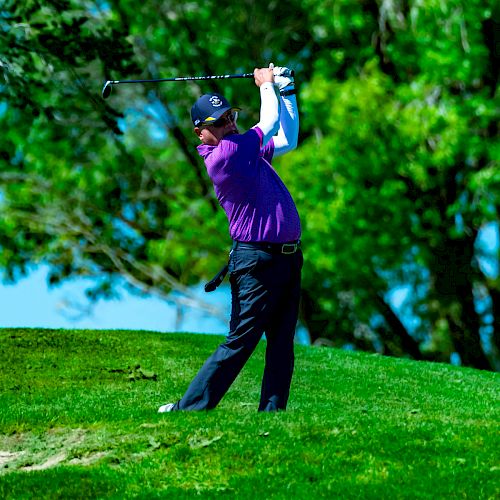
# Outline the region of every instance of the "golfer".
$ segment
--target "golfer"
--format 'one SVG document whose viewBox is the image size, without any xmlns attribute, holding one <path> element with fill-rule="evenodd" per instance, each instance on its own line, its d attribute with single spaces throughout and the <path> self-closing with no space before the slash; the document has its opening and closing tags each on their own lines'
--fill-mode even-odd
<svg viewBox="0 0 500 500">
<path fill-rule="evenodd" d="M 298 313 L 303 256 L 300 247 L 301 228 L 299 216 L 292 197 L 271 164 L 272 159 L 294 149 L 297 145 L 299 120 L 293 79 L 288 68 L 275 68 L 271 65 L 267 68 L 254 69 L 254 80 L 260 91 L 261 105 L 259 122 L 245 133 L 239 134 L 236 122 L 238 108 L 233 107 L 221 94 L 206 94 L 199 98 L 191 109 L 194 131 L 202 143 L 197 148 L 204 161 L 219 202 L 228 217 L 230 234 L 233 242 L 228 265 L 232 297 L 232 306 L 228 337 L 207 360 L 179 401 L 161 406 L 159 412 L 213 409 L 224 396 L 254 350 L 264 332 L 267 340 L 265 366 L 261 389 L 259 411 L 274 411 L 286 409 L 294 366 L 294 336 Z"/>
</svg>

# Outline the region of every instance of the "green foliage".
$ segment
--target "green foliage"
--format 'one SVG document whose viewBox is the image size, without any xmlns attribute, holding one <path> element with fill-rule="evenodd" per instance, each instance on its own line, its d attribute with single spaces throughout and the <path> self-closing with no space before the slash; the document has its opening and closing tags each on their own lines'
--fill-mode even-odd
<svg viewBox="0 0 500 500">
<path fill-rule="evenodd" d="M 0 329 L 0 398 L 0 494 L 2 498 L 151 498 L 234 497 L 305 498 L 312 495 L 322 498 L 434 498 L 465 497 L 485 499 L 498 497 L 498 399 L 499 375 L 482 371 L 327 349 L 297 346 L 297 364 L 288 411 L 274 414 L 257 413 L 265 343 L 260 346 L 217 409 L 207 412 L 156 414 L 158 405 L 179 397 L 208 354 L 221 340 L 210 335 L 164 334 L 124 331 L 71 331 Z"/>
<path fill-rule="evenodd" d="M 0 202 L 0 268 L 6 280 L 16 281 L 38 262 L 50 264 L 52 285 L 77 275 L 95 279 L 87 294 L 93 300 L 114 295 L 123 282 L 134 290 L 172 298 L 172 290 L 189 293 L 185 287 L 213 274 L 225 260 L 229 243 L 226 218 L 217 203 L 199 155 L 188 112 L 193 101 L 204 92 L 217 90 L 242 107 L 241 129 L 250 127 L 258 120 L 258 93 L 250 81 L 171 83 L 160 85 L 117 85 L 107 102 L 99 97 L 104 80 L 244 72 L 272 61 L 296 69 L 301 113 L 301 140 L 297 151 L 276 162 L 302 213 L 306 257 L 302 319 L 313 339 L 329 336 L 337 345 L 352 344 L 362 349 L 396 355 L 446 360 L 456 351 L 465 365 L 487 368 L 498 367 L 499 296 L 498 277 L 485 275 L 478 264 L 477 237 L 484 224 L 499 222 L 498 133 L 498 8 L 492 0 L 395 2 L 331 0 L 278 3 L 210 1 L 197 4 L 167 0 L 94 2 L 79 0 L 40 2 L 4 2 L 0 16 Z M 389 304 L 388 293 L 401 284 L 413 288 L 404 306 L 416 326 L 402 320 Z M 485 297 L 488 304 L 479 315 L 476 297 Z"/>
<path fill-rule="evenodd" d="M 498 107 L 493 100 L 499 70 L 491 67 L 495 54 L 491 38 L 492 6 L 485 1 L 464 5 L 454 2 L 427 2 L 414 5 L 330 2 L 335 16 L 327 16 L 324 2 L 313 11 L 322 19 L 315 32 L 335 45 L 343 35 L 344 45 L 335 57 L 317 59 L 314 75 L 301 92 L 303 124 L 309 135 L 291 161 L 286 180 L 298 196 L 304 215 L 304 240 L 307 253 L 305 288 L 315 301 L 308 327 L 323 336 L 330 336 L 340 345 L 348 341 L 366 349 L 366 343 L 387 353 L 392 351 L 381 331 L 392 321 L 392 313 L 380 302 L 393 286 L 412 284 L 411 311 L 421 319 L 419 329 L 411 329 L 412 337 L 431 343 L 441 318 L 446 318 L 449 341 L 469 365 L 488 367 L 479 342 L 479 320 L 467 321 L 467 316 L 475 315 L 472 288 L 484 286 L 484 276 L 478 275 L 472 248 L 480 228 L 489 221 L 498 222 L 498 187 L 493 175 L 498 169 Z M 355 44 L 349 37 L 355 34 L 358 41 L 370 32 L 373 42 L 368 50 L 345 56 Z M 422 278 L 430 270 L 431 276 L 422 306 Z M 392 325 L 392 332 L 404 339 L 407 329 Z M 346 15 L 353 18 L 348 30 L 342 27 Z M 385 325 L 373 320 L 377 313 L 384 315 Z M 348 71 L 338 63 L 348 56 Z M 432 309 L 431 300 L 443 306 Z M 458 335 L 468 339 L 464 346 Z M 469 358 L 466 350 L 477 351 Z"/>
<path fill-rule="evenodd" d="M 0 118 L 7 132 L 0 142 L 3 219 L 0 223 L 0 265 L 7 280 L 15 281 L 29 270 L 29 264 L 44 261 L 51 265 L 50 282 L 54 284 L 75 275 L 94 277 L 99 284 L 107 276 L 107 283 L 88 291 L 93 299 L 109 293 L 119 274 L 131 288 L 167 295 L 173 289 L 181 290 L 214 272 L 226 258 L 228 242 L 226 217 L 217 207 L 208 177 L 195 150 L 196 142 L 188 112 L 193 100 L 212 84 L 171 84 L 163 90 L 138 85 L 117 87 L 109 102 L 100 100 L 99 89 L 104 79 L 169 75 L 212 74 L 252 70 L 262 56 L 254 54 L 240 55 L 239 44 L 246 41 L 234 35 L 225 15 L 230 14 L 253 30 L 244 35 L 249 39 L 267 26 L 255 27 L 251 15 L 261 16 L 258 5 L 245 12 L 231 4 L 226 13 L 220 4 L 189 5 L 176 2 L 152 2 L 142 5 L 123 2 L 89 3 L 76 1 L 44 5 L 35 2 L 9 3 L 2 12 L 3 82 L 1 101 L 6 104 Z M 253 120 L 258 95 L 250 86 L 240 94 L 241 83 L 229 82 L 223 92 L 243 104 Z M 211 23 L 212 36 L 223 36 L 224 42 L 213 54 L 206 43 L 192 43 L 198 33 L 208 34 L 207 22 Z M 275 62 L 279 64 L 279 47 L 287 41 L 280 30 L 269 32 L 268 39 L 277 45 Z M 227 59 L 232 52 L 235 56 L 229 69 Z"/>
</svg>

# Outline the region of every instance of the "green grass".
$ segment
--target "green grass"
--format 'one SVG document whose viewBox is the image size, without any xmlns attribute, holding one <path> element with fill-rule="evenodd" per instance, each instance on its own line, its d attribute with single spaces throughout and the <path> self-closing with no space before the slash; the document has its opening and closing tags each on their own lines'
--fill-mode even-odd
<svg viewBox="0 0 500 500">
<path fill-rule="evenodd" d="M 320 348 L 296 346 L 296 368 L 288 411 L 275 414 L 256 413 L 266 344 L 262 343 L 218 408 L 210 412 L 157 414 L 158 405 L 178 399 L 203 362 L 221 340 L 218 336 L 184 334 L 161 334 L 131 331 L 88 331 L 1 329 L 0 340 L 0 498 L 182 498 L 201 496 L 205 498 L 448 498 L 491 499 L 500 497 L 499 374 L 449 366 Z"/>
</svg>

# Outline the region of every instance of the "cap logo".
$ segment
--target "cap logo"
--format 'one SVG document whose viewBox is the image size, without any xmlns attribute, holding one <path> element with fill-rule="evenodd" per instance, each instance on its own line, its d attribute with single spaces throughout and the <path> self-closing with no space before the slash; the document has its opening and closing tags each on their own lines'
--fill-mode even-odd
<svg viewBox="0 0 500 500">
<path fill-rule="evenodd" d="M 213 107 L 219 107 L 223 104 L 220 98 L 219 97 L 214 95 L 215 96 L 210 97 L 210 99 L 209 100 Z"/>
</svg>

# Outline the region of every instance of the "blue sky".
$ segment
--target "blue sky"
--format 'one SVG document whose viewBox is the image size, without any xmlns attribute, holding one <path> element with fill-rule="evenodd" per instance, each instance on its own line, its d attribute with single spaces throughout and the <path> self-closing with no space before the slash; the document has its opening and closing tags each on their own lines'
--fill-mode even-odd
<svg viewBox="0 0 500 500">
<path fill-rule="evenodd" d="M 195 309 L 186 310 L 180 323 L 176 322 L 177 308 L 157 298 L 140 298 L 123 291 L 121 300 L 99 301 L 88 315 L 81 315 L 75 308 L 68 307 L 68 302 L 88 304 L 84 296 L 85 282 L 81 280 L 68 283 L 59 287 L 50 289 L 47 285 L 47 268 L 41 267 L 14 285 L 7 285 L 0 283 L 0 327 L 84 328 L 95 329 L 134 329 L 164 332 L 183 331 L 198 333 L 226 334 L 229 318 L 230 296 L 229 287 L 226 282 L 214 292 L 206 295 L 200 286 L 196 291 L 203 299 L 222 308 L 227 319 L 222 321 Z M 483 229 L 480 244 L 484 253 L 481 263 L 482 270 L 491 277 L 499 276 L 498 249 L 500 245 L 499 230 L 497 224 L 490 224 Z M 403 287 L 391 294 L 390 299 L 396 310 L 401 307 L 409 291 Z M 302 333 L 299 338 L 305 342 L 306 334 Z"/>
<path fill-rule="evenodd" d="M 95 329 L 139 329 L 163 332 L 182 331 L 223 334 L 227 333 L 227 323 L 211 317 L 196 309 L 185 310 L 182 321 L 176 324 L 177 308 L 155 297 L 147 298 L 138 297 L 124 291 L 120 300 L 99 301 L 88 314 L 82 315 L 80 310 L 69 306 L 70 302 L 84 306 L 89 304 L 84 295 L 85 283 L 81 281 L 73 281 L 56 288 L 48 288 L 47 283 L 47 268 L 41 267 L 14 285 L 0 284 L 0 327 L 84 328 Z M 195 292 L 203 295 L 203 299 L 213 304 L 217 303 L 229 318 L 229 292 L 226 285 L 207 295 L 200 289 Z"/>
</svg>

